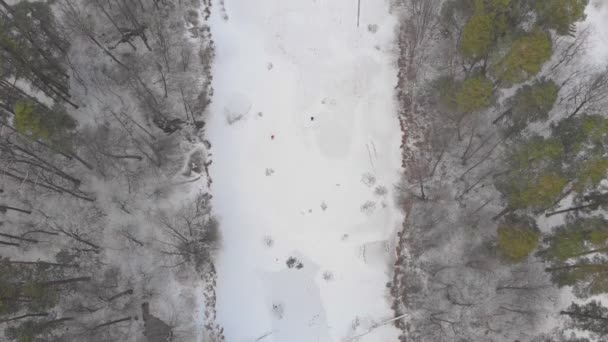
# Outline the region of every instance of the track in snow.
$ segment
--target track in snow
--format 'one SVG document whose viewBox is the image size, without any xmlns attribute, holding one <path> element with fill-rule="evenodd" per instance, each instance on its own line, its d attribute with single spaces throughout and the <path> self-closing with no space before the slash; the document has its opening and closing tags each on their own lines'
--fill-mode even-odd
<svg viewBox="0 0 608 342">
<path fill-rule="evenodd" d="M 376 323 L 392 318 L 387 297 L 393 235 L 403 219 L 393 200 L 393 186 L 398 182 L 400 162 L 400 132 L 393 101 L 396 72 L 392 55 L 395 21 L 388 13 L 388 4 L 381 0 L 361 0 L 360 24 L 357 28 L 357 0 L 226 0 L 225 7 L 228 20 L 224 20 L 218 7 L 212 17 L 212 27 L 217 55 L 214 70 L 214 97 L 207 131 L 212 144 L 213 162 L 211 170 L 214 207 L 220 219 L 224 245 L 217 262 L 218 276 L 217 293 L 218 323 L 224 326 L 227 342 L 309 342 L 342 341 L 366 331 Z M 358 341 L 396 341 L 397 330 L 387 324 Z"/>
</svg>

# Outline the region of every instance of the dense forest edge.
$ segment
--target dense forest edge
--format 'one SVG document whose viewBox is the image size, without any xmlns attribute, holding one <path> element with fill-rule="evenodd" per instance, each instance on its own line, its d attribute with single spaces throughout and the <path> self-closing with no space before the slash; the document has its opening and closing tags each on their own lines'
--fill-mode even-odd
<svg viewBox="0 0 608 342">
<path fill-rule="evenodd" d="M 608 70 L 584 63 L 590 31 L 579 25 L 584 19 L 588 0 L 457 0 L 435 1 L 395 1 L 394 10 L 403 18 L 399 30 L 399 80 L 397 91 L 403 136 L 404 170 L 400 202 L 406 214 L 403 230 L 399 232 L 394 274 L 390 289 L 402 341 L 600 341 L 607 334 L 608 308 L 599 300 L 608 290 L 608 226 L 604 212 L 608 203 L 606 189 L 608 127 L 605 106 L 608 95 Z"/>
<path fill-rule="evenodd" d="M 210 208 L 208 143 L 204 138 L 206 109 L 212 96 L 211 68 L 215 52 L 208 24 L 211 1 L 113 0 L 1 1 L 0 8 L 0 335 L 6 341 L 110 341 L 223 340 L 222 328 L 215 324 L 215 274 L 213 259 L 220 240 L 218 226 Z"/>
</svg>

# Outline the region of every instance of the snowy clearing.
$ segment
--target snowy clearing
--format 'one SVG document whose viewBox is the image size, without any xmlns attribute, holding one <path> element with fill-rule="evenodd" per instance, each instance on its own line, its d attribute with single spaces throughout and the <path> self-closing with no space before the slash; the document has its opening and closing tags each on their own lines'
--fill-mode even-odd
<svg viewBox="0 0 608 342">
<path fill-rule="evenodd" d="M 590 42 L 589 61 L 594 64 L 601 65 L 599 66 L 605 65 L 608 59 L 608 4 L 602 1 L 596 1 L 591 3 L 591 5 L 587 7 L 586 12 L 587 18 L 586 23 L 591 26 L 592 33 Z"/>
<path fill-rule="evenodd" d="M 393 55 L 395 19 L 389 13 L 389 4 L 379 0 L 361 1 L 360 24 L 357 28 L 357 0 L 258 1 L 233 0 L 225 2 L 225 10 L 215 9 L 211 21 L 217 56 L 214 68 L 214 98 L 207 132 L 212 145 L 213 163 L 210 168 L 215 209 L 220 219 L 224 245 L 217 262 L 218 277 L 217 294 L 218 321 L 225 329 L 226 341 L 278 341 L 283 342 L 346 341 L 366 332 L 376 324 L 392 318 L 386 285 L 390 278 L 393 236 L 404 218 L 394 202 L 394 187 L 400 175 L 400 131 L 393 99 L 397 73 Z M 395 341 L 399 331 L 387 324 L 362 337 L 358 341 Z"/>
</svg>

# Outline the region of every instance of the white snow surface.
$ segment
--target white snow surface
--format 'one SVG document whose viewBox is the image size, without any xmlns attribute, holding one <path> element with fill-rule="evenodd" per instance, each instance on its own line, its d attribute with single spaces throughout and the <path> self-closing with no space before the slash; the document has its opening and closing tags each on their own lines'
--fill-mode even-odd
<svg viewBox="0 0 608 342">
<path fill-rule="evenodd" d="M 207 131 L 211 143 L 214 208 L 220 220 L 224 244 L 218 258 L 217 308 L 218 322 L 225 328 L 226 342 L 305 342 L 348 341 L 393 316 L 386 284 L 390 281 L 394 235 L 404 219 L 394 200 L 394 187 L 400 176 L 400 132 L 393 95 L 397 75 L 395 56 L 395 19 L 389 12 L 389 4 L 382 0 L 362 0 L 359 28 L 357 24 L 357 0 L 225 0 L 226 19 L 219 8 L 214 8 L 211 21 L 217 56 L 214 68 L 214 94 Z M 397 341 L 398 331 L 390 323 L 373 330 L 356 341 Z M 375 34 L 367 29 L 372 23 L 379 26 Z M 291 268 L 286 265 L 290 256 L 296 259 Z"/>
<path fill-rule="evenodd" d="M 591 2 L 589 6 L 586 9 L 586 14 L 587 16 L 585 24 L 590 25 L 591 27 L 591 34 L 588 54 L 589 56 L 589 62 L 600 66 L 604 66 L 608 65 L 608 1 L 604 0 L 597 0 Z"/>
</svg>

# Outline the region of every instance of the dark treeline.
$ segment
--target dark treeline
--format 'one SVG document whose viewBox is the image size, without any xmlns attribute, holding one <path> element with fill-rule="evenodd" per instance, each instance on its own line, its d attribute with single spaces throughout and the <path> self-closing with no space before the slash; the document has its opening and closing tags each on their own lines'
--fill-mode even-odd
<svg viewBox="0 0 608 342">
<path fill-rule="evenodd" d="M 217 225 L 211 214 L 210 197 L 206 192 L 206 143 L 203 136 L 205 112 L 212 94 L 210 68 L 213 58 L 213 43 L 206 22 L 210 5 L 207 1 L 113 0 L 0 1 L 0 328 L 3 341 L 138 341 L 145 336 L 149 341 L 160 341 L 170 337 L 193 340 L 201 329 L 191 320 L 199 305 L 187 291 L 191 282 L 213 282 L 212 258 L 218 238 Z M 197 323 L 205 323 L 207 340 L 224 340 L 211 314 Z M 201 179 L 203 191 L 190 191 L 186 184 Z M 182 293 L 177 303 L 170 299 L 175 292 Z M 184 200 L 174 201 L 178 194 Z"/>
<path fill-rule="evenodd" d="M 407 218 L 399 238 L 400 244 L 391 291 L 395 299 L 393 307 L 396 315 L 411 313 L 396 325 L 403 330 L 402 341 L 588 341 L 600 339 L 605 335 L 605 308 L 597 301 L 577 301 L 567 308 L 559 307 L 559 297 L 567 290 L 584 300 L 608 292 L 608 225 L 603 213 L 608 196 L 603 185 L 608 169 L 608 119 L 604 110 L 608 95 L 608 70 L 590 68 L 583 59 L 589 31 L 575 26 L 585 18 L 586 0 L 533 1 L 521 0 L 463 0 L 429 1 L 396 1 L 396 8 L 404 11 L 400 34 L 400 80 L 398 92 L 402 112 L 401 124 L 407 134 L 404 149 L 405 176 L 401 189 Z M 549 319 L 560 323 L 555 331 L 542 331 Z M 571 335 L 584 330 L 585 339 Z"/>
</svg>

